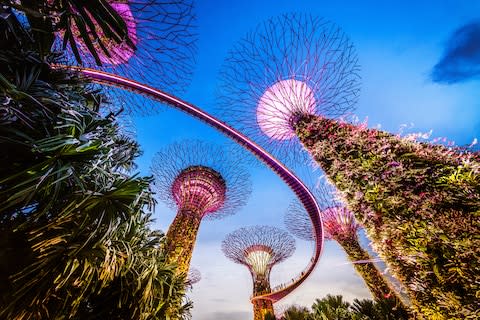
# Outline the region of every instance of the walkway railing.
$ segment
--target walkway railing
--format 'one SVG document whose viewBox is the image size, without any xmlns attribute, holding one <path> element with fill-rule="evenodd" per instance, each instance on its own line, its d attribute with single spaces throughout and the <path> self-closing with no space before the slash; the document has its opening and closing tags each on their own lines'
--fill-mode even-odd
<svg viewBox="0 0 480 320">
<path fill-rule="evenodd" d="M 323 246 L 323 228 L 320 216 L 320 210 L 313 195 L 298 177 L 280 162 L 267 152 L 240 132 L 195 106 L 176 97 L 148 85 L 113 74 L 93 69 L 76 67 L 60 66 L 55 66 L 72 69 L 76 69 L 96 83 L 118 87 L 147 96 L 152 99 L 156 100 L 181 110 L 215 128 L 254 154 L 260 160 L 273 170 L 291 189 L 296 195 L 305 208 L 311 218 L 315 233 L 315 247 L 314 254 L 306 268 L 300 275 L 287 284 L 275 287 L 272 292 L 250 298 L 252 301 L 258 299 L 267 299 L 275 302 L 286 296 L 306 280 L 313 271 L 320 257 Z"/>
</svg>

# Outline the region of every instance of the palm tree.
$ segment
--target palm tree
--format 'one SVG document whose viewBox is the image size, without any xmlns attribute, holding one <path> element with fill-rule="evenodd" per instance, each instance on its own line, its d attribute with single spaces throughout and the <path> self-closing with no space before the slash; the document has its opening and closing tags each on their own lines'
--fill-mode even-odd
<svg viewBox="0 0 480 320">
<path fill-rule="evenodd" d="M 405 320 L 409 319 L 409 315 L 403 308 L 399 301 L 391 298 L 375 301 L 368 299 L 359 300 L 355 299 L 352 304 L 344 301 L 342 296 L 338 295 L 327 295 L 325 298 L 319 299 L 313 304 L 311 313 L 307 308 L 295 306 L 289 307 L 283 314 L 281 320 Z"/>
<path fill-rule="evenodd" d="M 103 289 L 97 294 L 91 296 L 80 304 L 76 319 L 146 319 L 165 319 L 170 316 L 172 319 L 187 318 L 190 304 L 185 304 L 183 297 L 186 289 L 184 277 L 175 277 L 176 268 L 166 263 L 166 254 L 160 247 L 165 244 L 165 239 L 162 233 L 148 231 L 148 216 L 143 215 L 132 219 L 119 230 L 115 241 L 118 249 L 123 247 L 136 253 L 130 257 L 135 260 L 130 261 L 131 266 L 125 269 L 123 275 L 115 278 Z M 175 294 L 173 294 L 166 290 L 159 290 L 160 286 L 165 286 Z M 139 275 L 146 280 L 139 283 Z M 146 310 L 151 314 L 145 315 Z M 178 310 L 173 308 L 179 306 Z M 118 305 L 120 300 L 122 304 Z"/>
<path fill-rule="evenodd" d="M 289 307 L 283 314 L 282 320 L 313 320 L 313 316 L 307 308 L 293 305 L 293 306 Z"/>
<path fill-rule="evenodd" d="M 347 320 L 352 319 L 353 314 L 350 310 L 350 303 L 343 301 L 343 297 L 339 295 L 334 296 L 332 295 L 327 295 L 324 299 L 316 299 L 316 300 L 312 307 L 313 314 L 315 320 Z"/>
<path fill-rule="evenodd" d="M 385 299 L 374 301 L 366 299 L 361 300 L 355 299 L 351 308 L 355 315 L 354 319 L 363 320 L 405 320 L 409 319 L 409 314 L 405 310 L 398 300 L 394 298 L 388 298 L 390 299 Z"/>
<path fill-rule="evenodd" d="M 366 319 L 377 320 L 377 316 L 378 316 L 376 308 L 376 304 L 373 300 L 365 299 L 360 300 L 356 299 L 353 302 L 351 309 L 356 313 L 356 317 L 360 320 Z"/>
<path fill-rule="evenodd" d="M 193 0 L 5 0 L 3 2 L 23 13 L 25 22 L 32 27 L 31 35 L 35 49 L 42 58 L 48 56 L 53 47 L 66 53 L 64 64 L 102 69 L 147 83 L 152 83 L 166 91 L 182 92 L 189 84 L 195 59 L 196 47 L 196 33 L 191 31 L 195 24 Z M 146 109 L 148 103 L 118 89 L 110 98 L 126 102 L 125 106 L 129 111 L 142 114 L 155 111 Z"/>
<path fill-rule="evenodd" d="M 0 282 L 0 318 L 17 319 L 58 319 L 68 317 L 74 319 L 180 319 L 187 316 L 189 304 L 176 308 L 184 298 L 185 275 L 177 275 L 173 265 L 167 264 L 162 246 L 164 241 L 163 234 L 150 230 L 148 214 L 155 204 L 150 187 L 151 179 L 130 174 L 134 167 L 134 160 L 140 153 L 138 144 L 129 137 L 121 134 L 114 114 L 102 115 L 99 111 L 103 104 L 104 95 L 72 71 L 52 69 L 49 65 L 62 59 L 62 53 L 49 53 L 48 37 L 40 34 L 42 29 L 38 28 L 33 32 L 21 25 L 9 9 L 2 7 L 0 43 L 10 45 L 0 48 L 0 148 L 6 152 L 0 153 Z M 21 1 L 31 5 L 27 11 L 34 18 L 43 12 L 35 12 L 38 1 Z M 43 25 L 30 22 L 32 27 Z"/>
</svg>

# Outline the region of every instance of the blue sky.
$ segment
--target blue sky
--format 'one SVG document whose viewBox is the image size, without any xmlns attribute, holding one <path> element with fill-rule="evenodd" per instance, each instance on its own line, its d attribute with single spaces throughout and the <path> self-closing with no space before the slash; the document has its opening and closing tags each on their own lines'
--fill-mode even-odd
<svg viewBox="0 0 480 320">
<path fill-rule="evenodd" d="M 199 42 L 197 60 L 192 83 L 182 98 L 210 111 L 215 109 L 215 89 L 218 83 L 217 73 L 229 49 L 234 43 L 259 23 L 273 16 L 290 12 L 311 13 L 335 22 L 349 35 L 357 50 L 361 67 L 362 86 L 359 103 L 355 112 L 361 120 L 368 116 L 369 127 L 380 124 L 382 129 L 397 133 L 402 125 L 415 125 L 410 131 L 433 132 L 433 137 L 446 137 L 460 145 L 468 144 L 476 137 L 480 138 L 480 81 L 474 77 L 455 82 L 434 83 L 431 76 L 433 67 L 448 55 L 451 37 L 457 29 L 480 19 L 480 1 L 403 1 L 395 5 L 386 1 L 355 1 L 285 0 L 241 1 L 199 0 L 196 5 Z M 240 227 L 255 224 L 268 224 L 282 227 L 284 212 L 295 196 L 271 171 L 260 165 L 251 168 L 253 192 L 248 204 L 235 215 L 216 221 L 203 221 L 191 264 L 202 272 L 202 281 L 196 285 L 190 295 L 194 303 L 193 320 L 218 319 L 232 320 L 251 318 L 252 308 L 249 299 L 251 292 L 251 280 L 247 269 L 226 259 L 220 250 L 221 242 L 226 234 Z M 168 110 L 155 116 L 134 118 L 138 138 L 144 153 L 137 163 L 142 174 L 149 174 L 150 162 L 156 152 L 170 143 L 181 139 L 198 138 L 221 144 L 229 141 L 209 127 L 176 110 Z M 347 261 L 341 249 L 334 243 L 327 243 L 321 260 L 315 272 L 307 282 L 278 304 L 296 303 L 310 307 L 316 297 L 322 297 L 327 293 L 342 294 L 348 299 L 369 297 L 368 291 Z M 297 275 L 307 264 L 312 252 L 311 244 L 298 239 L 296 252 L 293 257 L 272 270 L 272 284 L 276 285 Z M 155 214 L 155 226 L 166 231 L 175 213 L 159 202 Z"/>
</svg>

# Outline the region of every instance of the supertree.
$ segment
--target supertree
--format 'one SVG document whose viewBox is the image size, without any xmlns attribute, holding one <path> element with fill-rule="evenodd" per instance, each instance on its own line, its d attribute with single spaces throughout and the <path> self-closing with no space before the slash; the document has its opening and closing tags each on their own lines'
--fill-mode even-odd
<svg viewBox="0 0 480 320">
<path fill-rule="evenodd" d="M 340 33 L 333 37 L 320 26 L 317 19 L 302 16 L 288 15 L 267 22 L 238 44 L 227 59 L 221 75 L 223 82 L 220 92 L 220 100 L 228 118 L 247 131 L 256 139 L 268 147 L 278 147 L 277 154 L 284 155 L 299 149 L 298 140 L 324 172 L 330 181 L 341 193 L 344 201 L 364 227 L 374 249 L 385 262 L 394 276 L 403 283 L 417 316 L 444 319 L 479 317 L 480 307 L 478 300 L 480 269 L 480 240 L 476 236 L 480 231 L 480 194 L 479 189 L 480 165 L 478 153 L 412 140 L 364 126 L 333 119 L 352 108 L 358 94 L 358 69 L 357 60 L 350 42 Z M 330 85 L 325 85 L 325 79 L 331 79 Z M 316 81 L 307 81 L 316 77 Z"/>
<path fill-rule="evenodd" d="M 167 90 L 184 88 L 188 82 L 191 74 L 196 50 L 195 18 L 193 0 L 81 0 L 59 0 L 25 1 L 6 0 L 7 4 L 24 13 L 29 23 L 34 27 L 43 27 L 43 51 L 50 51 L 49 45 L 59 45 L 68 50 L 72 61 L 87 66 L 105 68 L 138 80 L 147 80 Z"/>
<path fill-rule="evenodd" d="M 287 14 L 269 20 L 257 26 L 256 30 L 238 42 L 229 53 L 220 72 L 219 105 L 221 114 L 234 125 L 275 154 L 289 161 L 290 155 L 299 155 L 300 146 L 295 133 L 295 125 L 304 115 L 317 114 L 330 117 L 342 116 L 353 107 L 357 100 L 359 91 L 359 69 L 356 53 L 351 42 L 338 26 L 321 18 L 298 14 Z"/>
<path fill-rule="evenodd" d="M 222 244 L 222 250 L 227 258 L 237 263 L 245 265 L 251 273 L 253 282 L 253 297 L 267 293 L 271 291 L 270 282 L 270 273 L 273 266 L 283 261 L 292 255 L 295 249 L 295 240 L 286 232 L 280 229 L 269 226 L 255 226 L 251 227 L 243 227 L 227 235 Z M 263 320 L 266 314 L 274 315 L 273 302 L 267 299 L 252 299 L 255 320 Z"/>
<path fill-rule="evenodd" d="M 480 193 L 479 189 L 480 165 L 478 154 L 454 148 L 417 141 L 378 130 L 343 122 L 335 122 L 321 117 L 307 117 L 298 124 L 297 132 L 303 143 L 331 181 L 341 193 L 342 198 L 364 227 L 374 249 L 386 263 L 390 271 L 404 286 L 417 316 L 421 319 L 425 317 L 444 319 L 476 318 L 480 316 L 480 305 L 476 296 L 480 286 L 477 281 L 480 277 L 480 240 L 477 236 L 480 231 Z"/>
<path fill-rule="evenodd" d="M 244 205 L 251 191 L 249 175 L 243 166 L 241 157 L 232 158 L 228 149 L 201 141 L 191 140 L 174 143 L 156 154 L 152 163 L 151 169 L 155 178 L 155 187 L 159 198 L 169 206 L 177 209 L 177 215 L 167 231 L 167 248 L 169 259 L 177 263 L 179 272 L 187 273 L 200 224 L 203 219 L 219 219 L 235 213 L 240 207 Z"/>
<path fill-rule="evenodd" d="M 381 273 L 371 262 L 372 258 L 368 252 L 360 245 L 357 231 L 362 227 L 357 222 L 353 214 L 342 204 L 335 201 L 330 201 L 326 206 L 323 200 L 324 207 L 321 212 L 321 214 L 326 240 L 331 240 L 335 241 L 343 248 L 356 271 L 364 280 L 373 297 L 378 301 L 396 296 L 395 292 Z M 313 241 L 313 232 L 311 222 L 308 215 L 298 202 L 292 202 L 285 214 L 284 221 L 287 228 L 294 235 L 304 240 Z"/>
</svg>

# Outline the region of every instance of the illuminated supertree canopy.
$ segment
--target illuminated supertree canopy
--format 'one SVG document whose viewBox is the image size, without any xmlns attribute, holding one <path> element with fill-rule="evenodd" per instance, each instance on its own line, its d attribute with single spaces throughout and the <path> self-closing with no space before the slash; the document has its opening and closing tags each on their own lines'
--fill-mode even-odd
<svg viewBox="0 0 480 320">
<path fill-rule="evenodd" d="M 262 294 L 267 293 L 271 290 L 270 283 L 270 272 L 273 266 L 283 261 L 292 255 L 295 249 L 295 240 L 286 232 L 280 229 L 269 226 L 255 226 L 241 228 L 227 235 L 222 244 L 222 250 L 227 258 L 237 263 L 245 265 L 251 273 L 253 282 L 253 296 L 257 296 Z M 253 300 L 254 308 L 254 320 L 263 319 L 265 314 L 269 312 L 274 313 L 272 301 L 263 299 Z"/>
<path fill-rule="evenodd" d="M 199 214 L 209 219 L 218 219 L 234 213 L 245 204 L 251 192 L 250 176 L 243 165 L 243 159 L 237 155 L 232 157 L 228 148 L 197 140 L 184 140 L 172 144 L 156 154 L 153 159 L 151 169 L 155 179 L 155 187 L 159 198 L 173 209 L 192 207 Z"/>
<path fill-rule="evenodd" d="M 321 215 L 326 239 L 336 241 L 345 251 L 349 259 L 358 273 L 364 280 L 367 286 L 376 300 L 380 300 L 392 297 L 397 297 L 395 292 L 392 287 L 378 269 L 371 263 L 372 259 L 369 253 L 360 245 L 357 232 L 361 227 L 357 222 L 352 212 L 345 207 L 342 203 L 335 199 L 331 187 L 324 185 L 317 185 L 317 188 L 314 192 L 319 201 L 322 206 Z M 313 241 L 313 230 L 310 219 L 304 208 L 295 200 L 289 207 L 284 217 L 284 221 L 287 228 L 291 233 L 300 238 L 309 241 Z"/>
<path fill-rule="evenodd" d="M 361 227 L 356 221 L 353 214 L 345 207 L 340 204 L 335 204 L 321 211 L 322 220 L 325 233 L 325 238 L 328 240 L 347 239 L 347 238 L 356 237 L 357 232 Z M 290 232 L 299 238 L 309 241 L 313 241 L 313 228 L 309 216 L 297 201 L 294 201 L 289 207 L 284 218 L 285 224 Z"/>
<path fill-rule="evenodd" d="M 349 239 L 351 235 L 356 235 L 358 230 L 361 227 L 357 223 L 352 212 L 343 206 L 334 206 L 326 209 L 322 211 L 322 219 L 324 226 L 325 230 L 328 230 L 328 236 L 332 239 Z"/>
<path fill-rule="evenodd" d="M 295 133 L 295 122 L 304 114 L 317 114 L 332 118 L 340 116 L 353 109 L 358 97 L 359 89 L 359 68 L 357 56 L 351 42 L 338 26 L 326 20 L 308 15 L 286 14 L 269 20 L 260 25 L 235 45 L 228 55 L 220 73 L 220 82 L 219 98 L 222 115 L 240 129 L 273 152 L 285 157 L 295 149 L 300 149 Z"/>
<path fill-rule="evenodd" d="M 177 214 L 167 233 L 167 243 L 170 259 L 178 263 L 180 272 L 188 272 L 190 261 L 199 227 L 203 218 L 216 219 L 235 213 L 240 207 L 244 205 L 251 191 L 251 186 L 249 176 L 242 164 L 242 159 L 236 152 L 234 159 L 227 149 L 200 141 L 192 140 L 178 142 L 171 145 L 155 155 L 151 168 L 155 178 L 155 187 L 159 198 L 172 208 L 177 209 Z"/>
<path fill-rule="evenodd" d="M 71 62 L 75 60 L 83 65 L 102 69 L 159 86 L 165 90 L 180 92 L 186 88 L 191 77 L 196 49 L 196 36 L 193 31 L 195 19 L 193 11 L 193 4 L 191 0 L 175 0 L 171 1 L 157 0 L 108 0 L 104 2 L 87 5 L 82 2 L 76 2 L 70 1 L 66 3 L 60 0 L 50 0 L 48 8 L 54 12 L 59 12 L 59 22 L 56 27 L 60 45 L 69 44 L 67 48 L 72 57 Z M 127 32 L 123 35 L 119 34 L 105 23 L 119 23 Z M 117 21 L 114 17 L 105 14 L 112 9 L 118 14 L 122 21 Z M 102 21 L 101 17 L 109 17 L 112 21 Z M 82 31 L 89 36 L 82 36 Z M 62 23 L 66 19 L 67 23 Z"/>
</svg>

